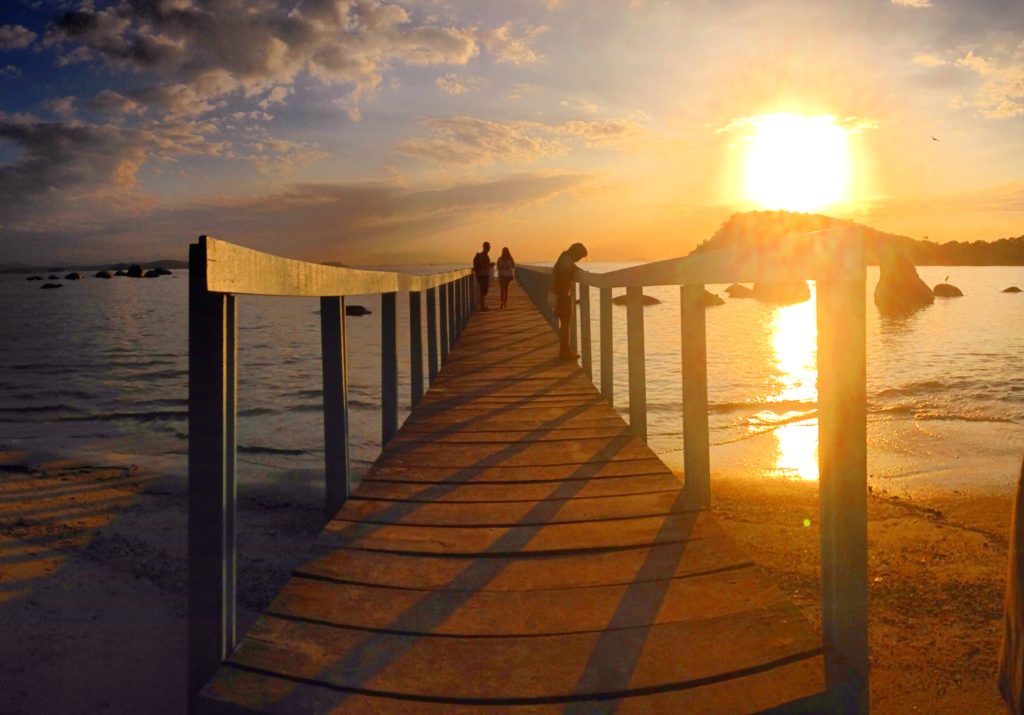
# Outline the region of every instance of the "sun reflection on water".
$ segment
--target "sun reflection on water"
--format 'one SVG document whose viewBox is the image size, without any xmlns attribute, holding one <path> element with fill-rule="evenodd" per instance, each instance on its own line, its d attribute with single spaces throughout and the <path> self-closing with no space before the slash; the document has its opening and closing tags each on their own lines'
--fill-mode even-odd
<svg viewBox="0 0 1024 715">
<path fill-rule="evenodd" d="M 774 474 L 805 480 L 815 480 L 818 476 L 817 450 L 818 446 L 817 418 L 801 419 L 811 414 L 810 405 L 817 402 L 817 336 L 815 291 L 812 283 L 810 299 L 802 303 L 776 308 L 771 327 L 775 366 L 773 393 L 767 398 L 769 402 L 784 403 L 772 416 L 776 426 L 772 433 L 776 441 Z"/>
</svg>

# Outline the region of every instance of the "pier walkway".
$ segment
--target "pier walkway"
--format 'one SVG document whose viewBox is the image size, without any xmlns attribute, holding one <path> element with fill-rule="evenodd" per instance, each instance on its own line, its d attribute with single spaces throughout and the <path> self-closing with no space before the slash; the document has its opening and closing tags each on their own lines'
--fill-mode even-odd
<svg viewBox="0 0 1024 715">
<path fill-rule="evenodd" d="M 318 553 L 302 567 L 202 689 L 198 708 L 205 712 L 338 713 L 614 712 L 637 713 L 819 711 L 825 701 L 825 672 L 821 636 L 761 570 L 743 554 L 706 509 L 689 500 L 679 480 L 633 432 L 575 364 L 556 361 L 557 337 L 524 293 L 514 283 L 508 309 L 474 314 L 427 392 L 336 516 L 325 527 Z"/>
</svg>

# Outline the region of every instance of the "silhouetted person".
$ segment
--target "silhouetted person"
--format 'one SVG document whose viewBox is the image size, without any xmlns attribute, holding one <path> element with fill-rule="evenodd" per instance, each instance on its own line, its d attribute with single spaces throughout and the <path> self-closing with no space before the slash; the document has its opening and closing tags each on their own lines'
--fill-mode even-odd
<svg viewBox="0 0 1024 715">
<path fill-rule="evenodd" d="M 486 304 L 492 264 L 490 260 L 489 253 L 490 246 L 489 242 L 482 243 L 482 251 L 477 253 L 474 257 L 473 262 L 473 270 L 479 287 L 480 295 L 480 310 L 485 311 L 489 310 Z"/>
<path fill-rule="evenodd" d="M 500 306 L 502 309 L 507 306 L 509 286 L 514 278 L 515 266 L 515 262 L 508 248 L 504 247 L 501 254 L 496 263 L 500 288 Z"/>
<path fill-rule="evenodd" d="M 570 332 L 572 325 L 574 310 L 574 283 L 573 278 L 576 262 L 587 256 L 587 250 L 583 244 L 577 242 L 573 244 L 558 257 L 552 272 L 551 292 L 554 296 L 554 310 L 559 322 L 560 351 L 558 358 L 568 360 L 575 360 L 580 356 L 570 347 Z"/>
</svg>

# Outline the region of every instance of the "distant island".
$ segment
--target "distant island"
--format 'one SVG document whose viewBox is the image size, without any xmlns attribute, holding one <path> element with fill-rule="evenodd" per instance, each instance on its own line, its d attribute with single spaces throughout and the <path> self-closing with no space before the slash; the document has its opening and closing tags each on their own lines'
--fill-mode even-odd
<svg viewBox="0 0 1024 715">
<path fill-rule="evenodd" d="M 187 269 L 189 265 L 187 260 L 165 259 L 150 261 L 103 263 L 85 265 L 73 263 L 64 264 L 54 263 L 33 266 L 24 264 L 8 264 L 0 265 L 0 274 L 19 273 L 56 273 L 72 270 L 86 272 L 92 272 L 104 270 L 115 271 L 127 271 L 131 265 L 140 265 L 145 269 L 157 269 L 178 270 Z"/>
<path fill-rule="evenodd" d="M 831 228 L 856 226 L 865 229 L 867 262 L 875 266 L 884 249 L 897 249 L 915 265 L 930 266 L 1013 266 L 1024 265 L 1024 235 L 991 241 L 985 241 L 937 243 L 884 232 L 847 220 L 830 217 L 825 215 L 782 211 L 735 213 L 714 235 L 696 247 L 692 253 L 729 248 L 740 248 L 782 238 L 786 236 Z"/>
</svg>

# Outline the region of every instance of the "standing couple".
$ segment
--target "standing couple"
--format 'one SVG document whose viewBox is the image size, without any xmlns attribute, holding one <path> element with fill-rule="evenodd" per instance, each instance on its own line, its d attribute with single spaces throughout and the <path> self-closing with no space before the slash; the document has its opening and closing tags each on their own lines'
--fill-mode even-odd
<svg viewBox="0 0 1024 715">
<path fill-rule="evenodd" d="M 488 311 L 487 298 L 492 268 L 497 267 L 500 288 L 500 308 L 507 308 L 509 286 L 514 278 L 515 263 L 508 248 L 504 247 L 501 254 L 496 263 L 490 261 L 489 253 L 490 247 L 489 241 L 482 244 L 482 251 L 475 255 L 473 261 L 473 270 L 480 290 L 480 311 Z"/>
</svg>

